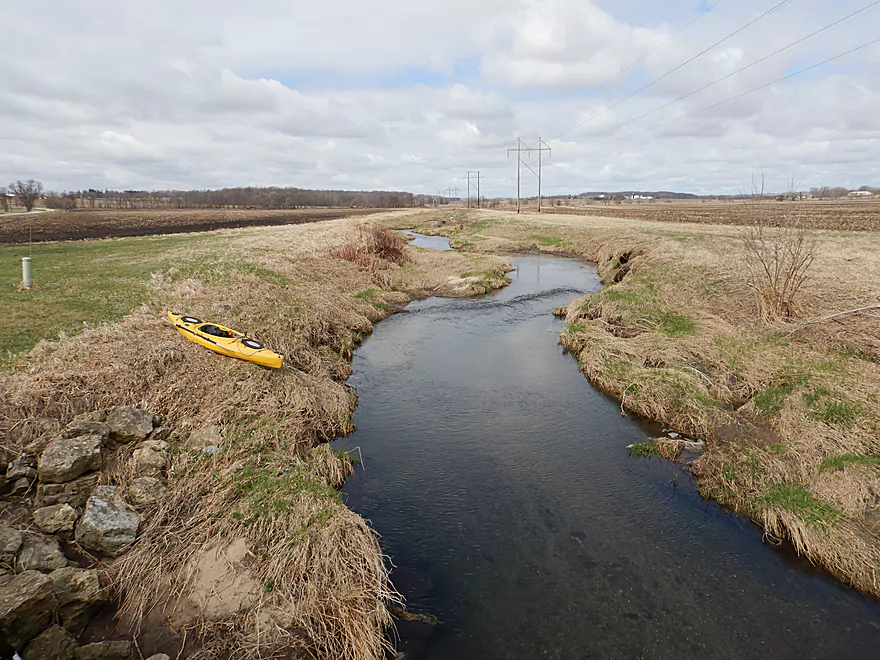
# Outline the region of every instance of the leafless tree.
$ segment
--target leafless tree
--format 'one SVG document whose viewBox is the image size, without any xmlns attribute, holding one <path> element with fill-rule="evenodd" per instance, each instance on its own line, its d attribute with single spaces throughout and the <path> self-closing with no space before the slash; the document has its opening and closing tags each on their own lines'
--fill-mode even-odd
<svg viewBox="0 0 880 660">
<path fill-rule="evenodd" d="M 756 174 L 753 172 L 751 176 L 751 181 L 752 195 L 762 200 L 764 199 L 765 189 L 765 172 L 763 166 L 760 169 L 760 176 L 756 178 Z"/>
<path fill-rule="evenodd" d="M 21 203 L 24 204 L 28 212 L 32 211 L 37 201 L 39 200 L 43 190 L 43 184 L 32 179 L 25 182 L 19 180 L 12 183 L 9 186 L 10 191 L 17 196 Z"/>
<path fill-rule="evenodd" d="M 788 189 L 786 197 L 792 201 L 796 200 L 801 196 L 799 191 L 800 187 L 803 182 L 803 178 L 797 180 L 796 175 L 792 175 L 788 185 Z"/>
<path fill-rule="evenodd" d="M 4 186 L 0 186 L 0 204 L 4 212 L 9 212 L 10 208 L 9 199 L 7 196 L 8 192 L 7 188 Z"/>
<path fill-rule="evenodd" d="M 807 279 L 809 271 L 815 259 L 818 245 L 815 239 L 809 237 L 804 229 L 792 226 L 776 229 L 768 229 L 763 221 L 744 228 L 741 233 L 744 249 L 744 264 L 748 279 L 748 285 L 754 292 L 763 319 L 769 323 L 797 316 L 798 309 L 796 301 L 797 294 Z"/>
</svg>

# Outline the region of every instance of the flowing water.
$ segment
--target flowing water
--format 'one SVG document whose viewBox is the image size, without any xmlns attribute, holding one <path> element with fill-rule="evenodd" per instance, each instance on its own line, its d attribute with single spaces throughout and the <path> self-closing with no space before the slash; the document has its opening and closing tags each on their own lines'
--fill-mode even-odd
<svg viewBox="0 0 880 660">
<path fill-rule="evenodd" d="M 700 498 L 687 472 L 673 463 L 630 456 L 625 447 L 659 430 L 620 414 L 619 405 L 593 388 L 557 344 L 562 325 L 550 311 L 600 287 L 595 269 L 570 259 L 526 255 L 514 259 L 513 284 L 496 294 L 475 299 L 434 299 L 412 303 L 406 312 L 383 320 L 356 354 L 351 383 L 358 388 L 357 432 L 337 443 L 340 448 L 360 447 L 365 462 L 343 489 L 349 507 L 370 519 L 395 567 L 393 577 L 410 611 L 435 614 L 441 622 L 435 629 L 403 623 L 400 645 L 411 659 L 522 658 L 880 658 L 880 605 L 839 585 L 804 562 L 763 542 L 761 531 L 749 521 Z"/>
</svg>

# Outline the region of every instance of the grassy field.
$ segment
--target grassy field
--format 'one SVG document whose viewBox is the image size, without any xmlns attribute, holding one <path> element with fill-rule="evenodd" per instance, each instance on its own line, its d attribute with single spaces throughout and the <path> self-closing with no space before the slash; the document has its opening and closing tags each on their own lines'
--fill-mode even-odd
<svg viewBox="0 0 880 660">
<path fill-rule="evenodd" d="M 452 244 L 490 253 L 537 250 L 581 256 L 597 264 L 607 287 L 558 311 L 567 321 L 560 342 L 577 357 L 583 372 L 593 383 L 623 401 L 623 408 L 707 441 L 707 451 L 693 467 L 703 494 L 746 514 L 764 526 L 769 536 L 786 540 L 809 559 L 864 592 L 880 595 L 880 308 L 805 324 L 833 313 L 880 304 L 880 240 L 866 232 L 812 230 L 807 234 L 818 246 L 806 283 L 795 301 L 796 318 L 767 320 L 748 282 L 742 227 L 660 222 L 621 218 L 487 211 L 459 212 L 450 221 L 437 216 L 415 230 L 450 236 Z"/>
<path fill-rule="evenodd" d="M 209 209 L 93 210 L 60 211 L 33 215 L 0 214 L 0 244 L 28 243 L 32 240 L 38 242 L 199 232 L 217 229 L 298 224 L 347 217 L 361 216 L 376 213 L 371 209 L 310 209 L 285 210 Z"/>
<path fill-rule="evenodd" d="M 834 229 L 868 231 L 880 231 L 880 199 L 845 200 L 818 200 L 745 202 L 741 201 L 723 202 L 708 200 L 655 200 L 648 202 L 626 202 L 622 204 L 605 204 L 596 202 L 557 206 L 547 203 L 545 209 L 549 213 L 577 215 L 597 215 L 605 217 L 638 219 L 667 222 L 742 225 L 752 224 L 759 221 L 775 226 L 796 226 L 814 229 Z"/>
<path fill-rule="evenodd" d="M 171 429 L 168 494 L 145 511 L 134 548 L 107 567 L 119 595 L 122 619 L 137 630 L 173 615 L 167 603 L 177 604 L 173 628 L 205 657 L 269 657 L 292 649 L 304 657 L 352 660 L 381 657 L 387 648 L 388 604 L 396 600 L 377 538 L 364 521 L 343 505 L 338 489 L 351 467 L 348 457 L 335 455 L 325 443 L 352 430 L 356 393 L 345 385 L 354 348 L 372 331 L 373 324 L 411 299 L 463 283 L 460 273 L 481 272 L 459 294 L 474 291 L 479 279 L 500 287 L 509 262 L 499 257 L 418 250 L 391 234 L 385 243 L 400 245 L 393 259 L 371 251 L 358 220 L 335 220 L 319 223 L 219 231 L 196 235 L 119 239 L 34 246 L 36 292 L 17 293 L 19 248 L 2 248 L 5 305 L 19 330 L 3 329 L 0 345 L 7 362 L 0 374 L 0 448 L 11 460 L 21 453 L 25 441 L 19 432 L 31 420 L 47 417 L 66 423 L 78 413 L 125 404 L 142 406 L 158 414 Z M 217 355 L 183 338 L 161 318 L 170 308 L 252 333 L 285 356 L 285 366 L 277 371 Z M 259 588 L 238 594 L 235 605 L 193 601 L 193 571 L 211 547 L 240 543 L 249 551 L 241 579 Z M 132 446 L 106 458 L 102 482 L 126 486 Z M 207 454 L 187 444 L 191 432 L 215 424 L 223 435 L 219 454 Z M 338 253 L 367 256 L 362 265 L 332 255 Z M 226 615 L 209 615 L 212 604 Z"/>
<path fill-rule="evenodd" d="M 32 246 L 0 246 L 0 280 L 5 284 L 0 290 L 0 305 L 4 310 L 4 322 L 0 328 L 0 363 L 7 363 L 14 355 L 31 349 L 40 340 L 58 338 L 61 333 L 72 335 L 105 321 L 118 321 L 133 309 L 150 299 L 150 274 L 165 271 L 173 266 L 180 266 L 186 252 L 201 247 L 207 248 L 216 238 L 203 235 L 190 235 L 39 244 Z M 32 291 L 21 291 L 16 285 L 21 282 L 21 260 L 23 256 L 32 256 L 34 278 L 37 288 Z"/>
</svg>

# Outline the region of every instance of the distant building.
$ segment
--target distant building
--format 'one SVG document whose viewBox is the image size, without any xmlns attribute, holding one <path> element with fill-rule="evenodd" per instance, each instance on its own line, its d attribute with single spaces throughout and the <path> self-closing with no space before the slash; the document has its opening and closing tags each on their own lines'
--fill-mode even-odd
<svg viewBox="0 0 880 660">
<path fill-rule="evenodd" d="M 869 191 L 856 190 L 848 193 L 848 197 L 872 197 L 873 193 Z"/>
<path fill-rule="evenodd" d="M 653 199 L 653 196 L 644 195 L 638 194 L 633 194 L 630 198 L 630 199 L 635 200 L 649 200 Z"/>
</svg>

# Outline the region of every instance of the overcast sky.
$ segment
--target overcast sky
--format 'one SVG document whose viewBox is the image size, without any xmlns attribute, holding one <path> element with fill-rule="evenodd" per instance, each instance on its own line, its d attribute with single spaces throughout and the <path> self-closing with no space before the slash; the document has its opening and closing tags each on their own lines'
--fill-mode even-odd
<svg viewBox="0 0 880 660">
<path fill-rule="evenodd" d="M 733 193 L 749 189 L 751 172 L 765 167 L 768 189 L 785 190 L 792 176 L 803 185 L 880 185 L 880 43 L 696 116 L 684 116 L 880 37 L 880 5 L 704 91 L 621 128 L 616 127 L 734 71 L 866 5 L 872 0 L 794 0 L 624 103 L 614 105 L 778 4 L 778 0 L 724 0 L 666 43 L 667 38 L 718 0 L 121 0 L 0 0 L 6 20 L 0 43 L 0 182 L 34 177 L 53 190 L 86 188 L 149 189 L 274 185 L 319 188 L 408 190 L 428 193 L 463 183 L 467 170 L 482 170 L 484 196 L 515 195 L 515 160 L 506 154 L 520 136 L 530 145 L 540 136 L 554 149 L 545 164 L 544 190 L 547 194 L 619 189 Z M 534 194 L 535 178 L 526 172 L 523 193 Z"/>
</svg>

